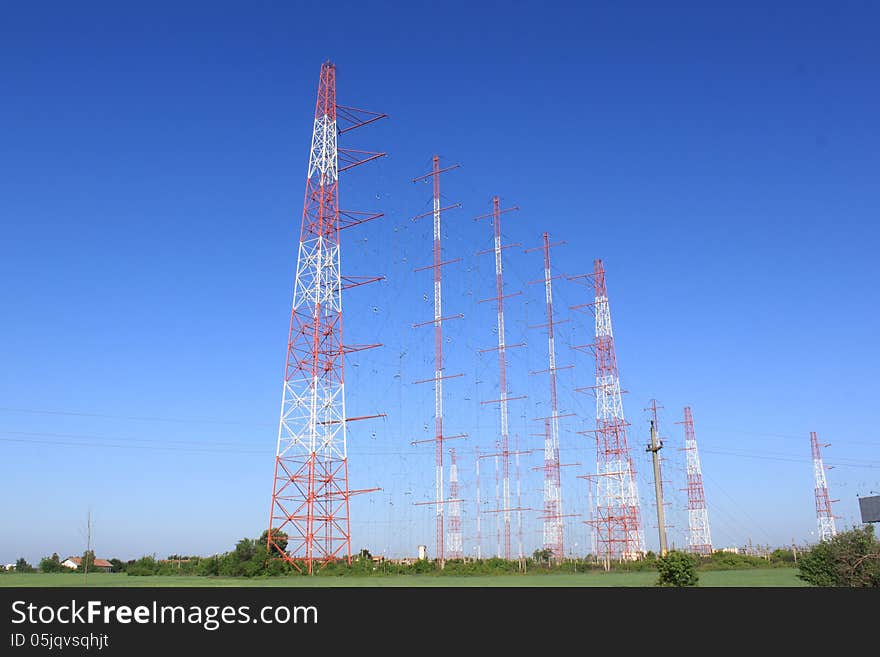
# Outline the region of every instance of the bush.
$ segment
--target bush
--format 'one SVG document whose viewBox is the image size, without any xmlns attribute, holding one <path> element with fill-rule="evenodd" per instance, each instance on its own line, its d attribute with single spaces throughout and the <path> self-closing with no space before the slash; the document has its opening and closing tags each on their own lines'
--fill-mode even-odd
<svg viewBox="0 0 880 657">
<path fill-rule="evenodd" d="M 611 564 L 611 570 L 623 572 L 637 572 L 653 570 L 656 568 L 656 559 L 651 559 L 646 557 L 646 558 L 634 560 L 612 561 Z"/>
<path fill-rule="evenodd" d="M 770 555 L 770 562 L 775 563 L 789 565 L 793 564 L 795 561 L 795 552 L 791 549 L 786 549 L 780 548 L 772 551 Z"/>
<path fill-rule="evenodd" d="M 15 571 L 18 573 L 34 573 L 35 569 L 23 557 L 18 559 L 15 565 Z"/>
<path fill-rule="evenodd" d="M 698 582 L 698 576 L 696 570 L 697 558 L 690 554 L 673 550 L 656 560 L 656 565 L 659 572 L 658 586 L 666 586 L 683 587 L 696 586 Z"/>
<path fill-rule="evenodd" d="M 197 573 L 204 576 L 215 576 L 219 575 L 219 558 L 216 556 L 211 556 L 201 560 L 198 566 Z"/>
<path fill-rule="evenodd" d="M 155 558 L 151 556 L 144 556 L 139 559 L 128 564 L 126 568 L 127 575 L 132 576 L 147 576 L 156 575 L 159 570 L 159 565 Z"/>
<path fill-rule="evenodd" d="M 59 555 L 57 553 L 53 553 L 51 557 L 47 556 L 42 559 L 39 564 L 39 570 L 44 573 L 56 573 L 68 570 L 67 568 L 62 565 Z"/>
<path fill-rule="evenodd" d="M 436 569 L 435 563 L 426 559 L 421 561 L 421 559 L 415 561 L 410 568 L 410 572 L 417 574 L 426 574 L 431 572 Z"/>
<path fill-rule="evenodd" d="M 826 587 L 880 587 L 880 543 L 874 535 L 873 526 L 867 525 L 837 535 L 829 541 L 824 541 L 813 547 L 811 551 L 799 560 L 799 578 L 815 586 Z"/>
<path fill-rule="evenodd" d="M 756 568 L 764 568 L 771 567 L 773 564 L 763 558 L 754 556 L 719 551 L 713 553 L 710 557 L 704 558 L 701 562 L 701 570 L 734 570 Z"/>
</svg>

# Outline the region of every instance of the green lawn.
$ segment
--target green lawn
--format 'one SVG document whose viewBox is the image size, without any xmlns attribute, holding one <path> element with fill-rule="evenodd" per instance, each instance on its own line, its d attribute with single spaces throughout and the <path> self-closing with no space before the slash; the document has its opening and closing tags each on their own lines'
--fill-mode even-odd
<svg viewBox="0 0 880 657">
<path fill-rule="evenodd" d="M 470 577 L 417 575 L 357 577 L 303 576 L 256 579 L 189 576 L 168 576 L 130 577 L 124 574 L 89 574 L 87 586 L 92 587 L 236 587 L 249 586 L 272 587 L 310 586 L 331 587 L 392 587 L 425 586 L 507 587 L 514 586 L 539 587 L 600 587 L 653 586 L 658 576 L 655 572 L 636 572 L 632 573 L 600 573 L 578 574 L 477 576 Z M 797 570 L 792 568 L 769 568 L 764 569 L 699 572 L 700 585 L 712 587 L 790 587 L 807 585 L 796 577 Z M 0 575 L 0 587 L 17 586 L 46 586 L 59 587 L 84 585 L 83 576 L 73 574 L 9 574 Z"/>
</svg>

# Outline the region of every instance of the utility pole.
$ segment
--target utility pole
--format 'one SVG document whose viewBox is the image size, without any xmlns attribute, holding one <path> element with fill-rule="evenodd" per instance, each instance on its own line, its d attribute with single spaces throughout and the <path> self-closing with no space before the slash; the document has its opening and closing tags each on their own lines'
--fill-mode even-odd
<svg viewBox="0 0 880 657">
<path fill-rule="evenodd" d="M 88 560 L 91 550 L 91 511 L 89 508 L 87 516 L 86 536 L 87 544 L 86 552 L 83 556 L 84 576 L 84 580 L 87 584 L 88 566 Z"/>
<path fill-rule="evenodd" d="M 650 442 L 646 448 L 646 452 L 651 452 L 652 456 L 654 477 L 660 549 L 660 555 L 664 557 L 667 553 L 667 541 L 662 483 L 661 468 L 659 453 L 663 446 L 663 442 L 658 436 L 657 404 L 656 400 L 652 400 L 650 409 L 653 416 L 650 422 Z"/>
</svg>

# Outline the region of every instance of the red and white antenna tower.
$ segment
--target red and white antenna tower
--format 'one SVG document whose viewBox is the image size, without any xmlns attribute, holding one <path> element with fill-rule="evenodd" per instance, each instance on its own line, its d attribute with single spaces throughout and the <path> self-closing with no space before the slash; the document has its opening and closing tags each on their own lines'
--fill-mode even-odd
<svg viewBox="0 0 880 657">
<path fill-rule="evenodd" d="M 501 557 L 501 527 L 499 521 L 502 508 L 501 501 L 500 482 L 499 453 L 491 455 L 494 460 L 495 484 L 495 497 L 496 503 L 495 508 L 492 512 L 495 519 L 495 556 Z M 500 448 L 500 445 L 495 446 Z"/>
<path fill-rule="evenodd" d="M 434 344 L 435 369 L 433 378 L 416 381 L 417 384 L 433 382 L 435 397 L 435 437 L 425 440 L 413 441 L 414 444 L 429 442 L 435 443 L 436 470 L 435 479 L 435 501 L 418 503 L 419 504 L 435 505 L 436 509 L 436 540 L 437 558 L 441 567 L 445 566 L 444 531 L 444 505 L 450 501 L 445 499 L 443 464 L 443 441 L 463 437 L 467 434 L 445 436 L 443 430 L 443 380 L 463 376 L 463 374 L 444 375 L 442 323 L 446 320 L 463 318 L 463 314 L 442 317 L 441 270 L 443 266 L 460 261 L 460 258 L 442 262 L 441 233 L 441 217 L 443 212 L 460 207 L 460 202 L 441 208 L 440 181 L 440 174 L 458 168 L 458 163 L 441 169 L 439 155 L 434 155 L 432 161 L 432 171 L 413 179 L 413 183 L 431 178 L 433 185 L 433 209 L 413 217 L 413 221 L 429 216 L 433 216 L 433 264 L 413 270 L 416 271 L 433 270 L 434 306 L 434 319 L 413 325 L 415 327 L 434 325 Z"/>
<path fill-rule="evenodd" d="M 565 242 L 550 243 L 549 233 L 542 234 L 543 246 L 526 250 L 526 252 L 542 250 L 544 262 L 544 278 L 531 284 L 544 283 L 547 314 L 547 323 L 530 328 L 546 328 L 548 333 L 548 369 L 534 372 L 530 374 L 549 373 L 551 415 L 536 419 L 545 423 L 544 460 L 544 485 L 543 544 L 545 549 L 551 550 L 554 559 L 561 561 L 564 557 L 563 516 L 560 471 L 559 442 L 559 419 L 573 414 L 560 415 L 558 409 L 557 386 L 556 372 L 573 366 L 557 367 L 556 360 L 554 326 L 560 322 L 555 320 L 553 314 L 552 280 L 561 276 L 553 276 L 551 272 L 550 249 Z"/>
<path fill-rule="evenodd" d="M 515 460 L 516 493 L 517 523 L 517 558 L 521 560 L 524 558 L 523 541 L 523 529 L 522 514 L 523 510 L 521 492 L 521 475 L 520 460 L 519 439 L 518 434 L 515 434 L 515 442 L 514 446 Z"/>
<path fill-rule="evenodd" d="M 340 230 L 384 216 L 380 214 L 340 210 L 338 174 L 384 155 L 380 153 L 337 148 L 337 136 L 387 116 L 336 104 L 336 68 L 328 61 L 321 67 L 303 210 L 275 462 L 267 548 L 292 563 L 298 569 L 312 573 L 316 562 L 320 565 L 343 557 L 351 561 L 349 498 L 357 492 L 349 489 L 346 434 L 348 421 L 383 416 L 346 417 L 344 375 L 344 354 L 382 345 L 344 346 L 342 332 L 342 290 L 378 280 L 382 277 L 343 277 L 340 266 Z"/>
<path fill-rule="evenodd" d="M 825 474 L 825 469 L 821 453 L 821 447 L 828 447 L 830 443 L 820 444 L 816 432 L 810 432 L 815 481 L 815 504 L 819 536 L 820 541 L 830 540 L 837 534 L 835 518 L 832 512 L 832 506 Z"/>
<path fill-rule="evenodd" d="M 508 402 L 511 400 L 524 399 L 524 396 L 511 397 L 507 385 L 507 368 L 506 349 L 524 346 L 524 342 L 511 345 L 506 344 L 504 308 L 504 299 L 520 295 L 520 291 L 505 296 L 504 291 L 502 250 L 521 245 L 517 244 L 502 245 L 501 226 L 501 214 L 519 210 L 518 206 L 501 209 L 499 197 L 495 196 L 492 200 L 493 212 L 476 217 L 475 220 L 492 218 L 494 244 L 492 249 L 478 252 L 477 255 L 493 253 L 495 261 L 495 284 L 496 296 L 479 302 L 495 301 L 497 314 L 497 347 L 480 350 L 480 354 L 496 350 L 498 354 L 499 388 L 499 399 L 480 402 L 484 404 L 499 403 L 499 415 L 500 425 L 498 449 L 501 462 L 501 490 L 496 509 L 501 515 L 504 551 L 503 555 L 505 559 L 511 559 L 511 512 L 516 511 L 511 506 L 509 426 Z"/>
<path fill-rule="evenodd" d="M 495 509 L 484 512 L 495 515 L 496 520 L 503 514 L 515 512 L 519 514 L 519 537 L 519 557 L 522 558 L 522 530 L 521 515 L 522 511 L 530 511 L 534 509 L 521 506 L 521 500 L 519 476 L 519 455 L 531 454 L 531 450 L 516 450 L 506 452 L 506 457 L 514 456 L 516 460 L 517 492 L 517 505 L 513 507 L 503 507 L 500 503 L 498 459 L 504 455 L 500 452 L 481 454 L 477 449 L 476 478 L 478 505 L 479 511 L 480 481 L 480 459 L 489 458 L 494 459 L 496 466 L 496 498 L 498 502 Z M 496 556 L 502 556 L 500 541 L 500 527 L 497 527 L 496 538 Z M 480 517 L 478 513 L 477 524 L 478 546 L 478 559 L 481 552 L 480 540 L 481 536 L 481 530 Z M 509 540 L 506 545 L 509 549 Z M 509 539 L 509 535 L 505 537 Z"/>
<path fill-rule="evenodd" d="M 450 485 L 449 492 L 450 496 L 449 505 L 449 536 L 448 559 L 463 559 L 463 548 L 461 514 L 461 501 L 459 491 L 458 469 L 457 466 L 455 448 L 450 448 Z"/>
<path fill-rule="evenodd" d="M 695 433 L 691 407 L 684 407 L 684 415 L 685 441 L 687 483 L 688 537 L 688 549 L 693 553 L 704 555 L 711 555 L 713 550 L 707 509 L 702 478 L 701 466 Z"/>
<path fill-rule="evenodd" d="M 480 462 L 481 458 L 479 446 L 475 447 L 475 474 L 476 496 L 476 549 L 477 559 L 482 559 L 482 533 L 481 522 L 482 514 L 480 484 Z"/>
<path fill-rule="evenodd" d="M 595 343 L 575 348 L 591 348 L 595 354 L 596 370 L 596 387 L 577 389 L 581 391 L 593 390 L 596 397 L 596 442 L 597 446 L 596 495 L 596 513 L 592 520 L 596 529 L 597 556 L 608 566 L 611 559 L 628 560 L 640 559 L 646 552 L 640 514 L 640 504 L 634 468 L 627 442 L 627 423 L 624 416 L 622 398 L 603 263 L 599 258 L 594 263 L 594 273 L 573 278 L 592 278 L 595 302 L 572 307 L 573 309 L 592 308 L 595 316 Z"/>
</svg>

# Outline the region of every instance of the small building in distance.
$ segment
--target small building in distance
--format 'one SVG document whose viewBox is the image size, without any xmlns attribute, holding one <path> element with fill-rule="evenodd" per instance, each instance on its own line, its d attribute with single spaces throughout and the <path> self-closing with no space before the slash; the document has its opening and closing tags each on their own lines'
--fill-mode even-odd
<svg viewBox="0 0 880 657">
<path fill-rule="evenodd" d="M 106 572 L 111 572 L 113 566 L 109 561 L 99 558 L 95 558 L 92 567 L 93 571 Z M 70 569 L 78 569 L 82 562 L 82 558 L 72 556 L 62 561 L 61 565 Z"/>
</svg>

